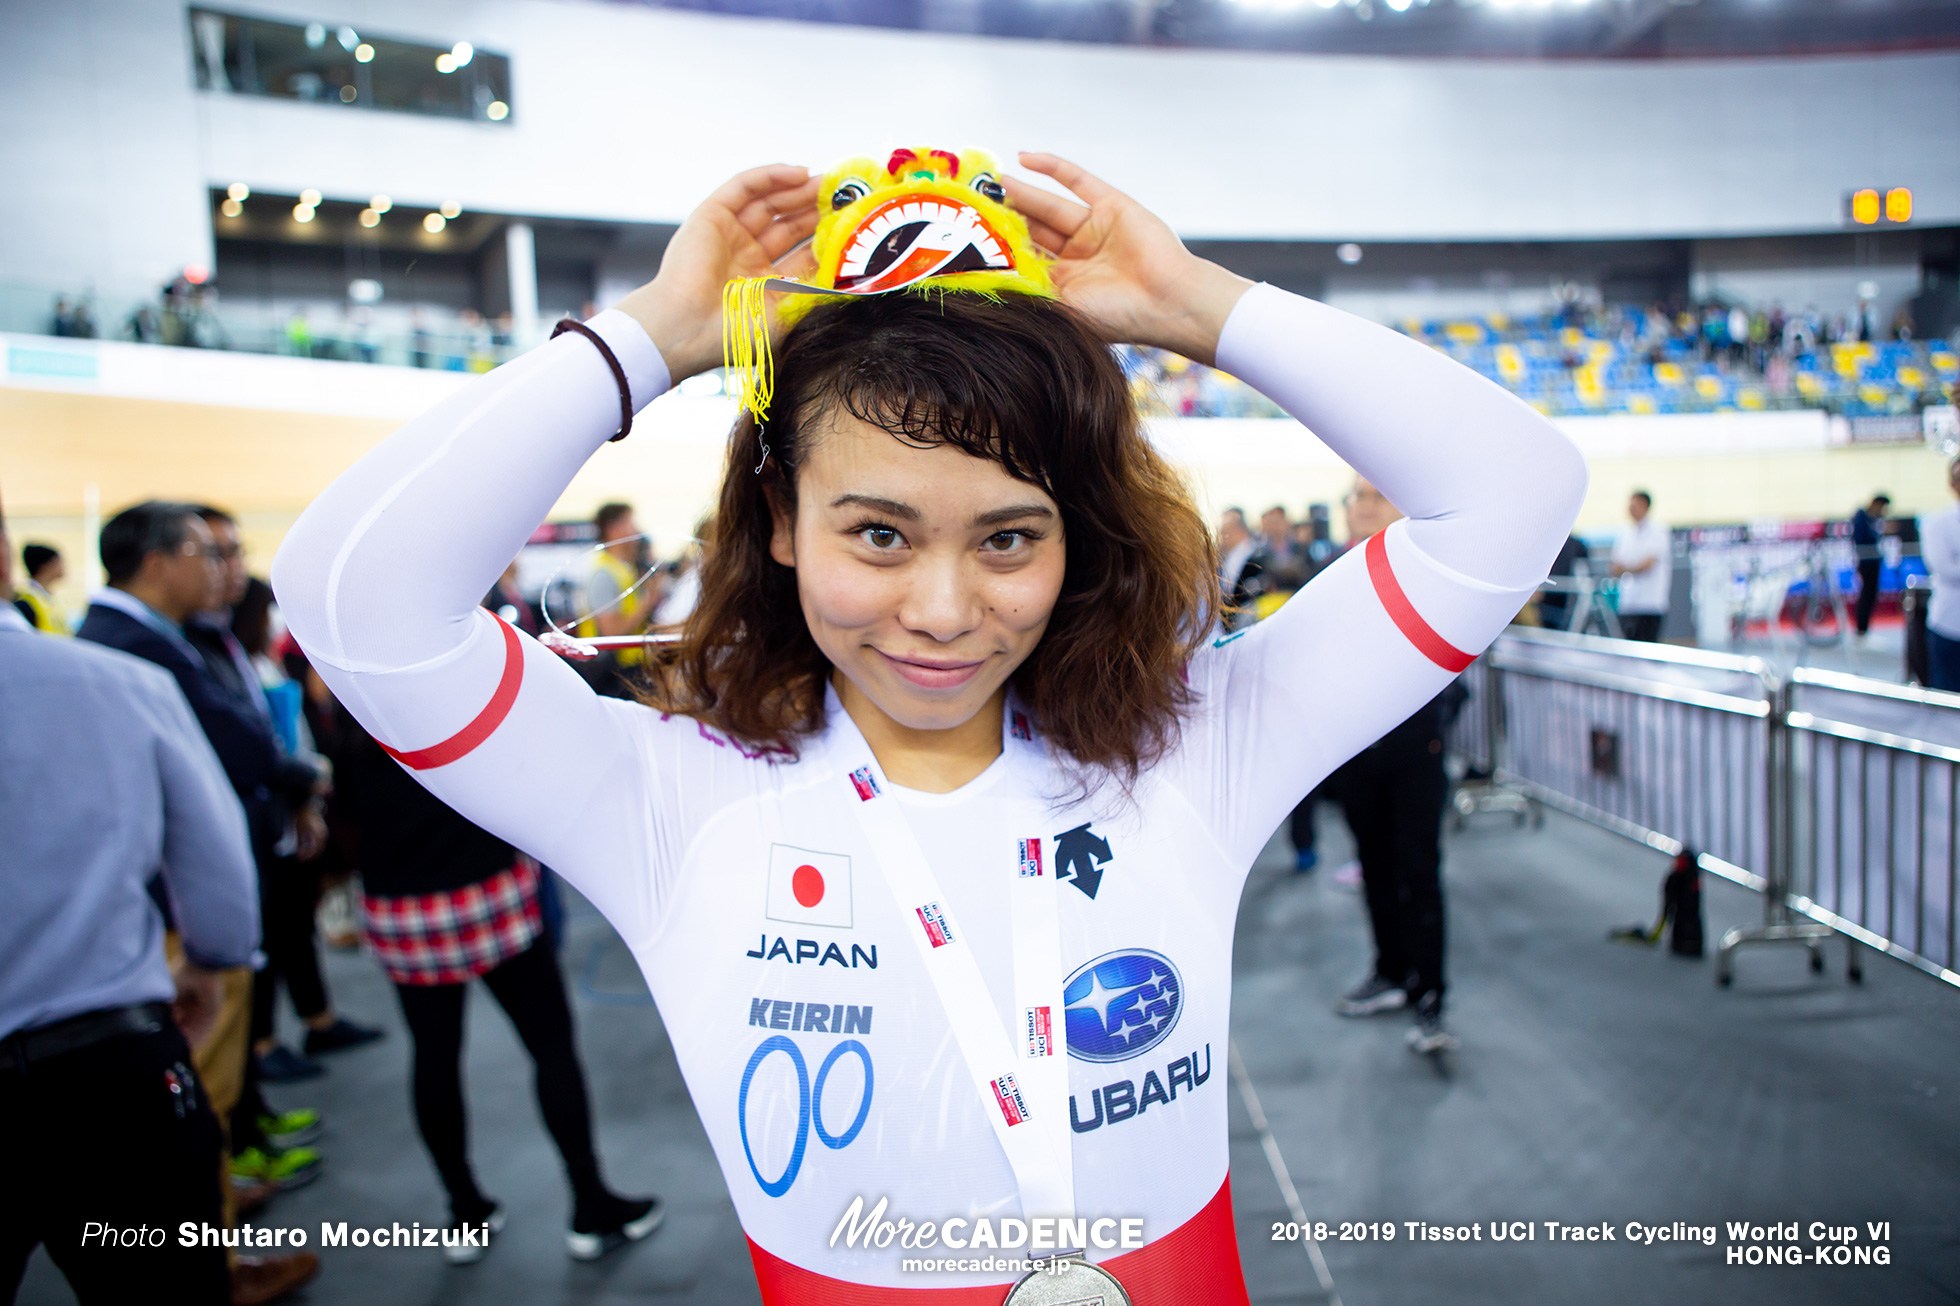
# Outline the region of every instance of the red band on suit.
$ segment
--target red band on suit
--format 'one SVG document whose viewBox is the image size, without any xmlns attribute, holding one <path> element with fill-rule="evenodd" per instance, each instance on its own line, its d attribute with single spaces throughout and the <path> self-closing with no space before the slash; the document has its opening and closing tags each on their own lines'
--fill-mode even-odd
<svg viewBox="0 0 1960 1306">
<path fill-rule="evenodd" d="M 1464 671 L 1474 660 L 1474 656 L 1458 649 L 1442 638 L 1417 612 L 1394 575 L 1387 556 L 1384 533 L 1379 532 L 1369 539 L 1365 547 L 1365 556 L 1370 579 L 1389 616 L 1397 627 L 1423 655 L 1444 669 L 1454 673 Z"/>
<path fill-rule="evenodd" d="M 1118 1279 L 1139 1306 L 1247 1306 L 1248 1297 L 1238 1255 L 1228 1180 L 1194 1217 L 1144 1246 L 1097 1262 Z M 797 1266 L 765 1251 L 750 1239 L 748 1243 L 765 1306 L 999 1306 L 1010 1284 L 965 1288 L 891 1288 L 853 1284 Z M 950 1250 L 942 1245 L 919 1253 L 923 1258 L 964 1257 L 990 1253 Z M 1011 1251 L 992 1254 L 1014 1258 Z"/>
<path fill-rule="evenodd" d="M 384 743 L 382 749 L 400 764 L 412 770 L 429 769 L 455 762 L 484 742 L 505 720 L 516 700 L 522 680 L 523 666 L 523 645 L 516 630 L 500 618 L 495 618 L 503 634 L 505 659 L 501 678 L 489 702 L 479 714 L 454 735 L 432 746 L 408 752 L 397 751 Z"/>
</svg>

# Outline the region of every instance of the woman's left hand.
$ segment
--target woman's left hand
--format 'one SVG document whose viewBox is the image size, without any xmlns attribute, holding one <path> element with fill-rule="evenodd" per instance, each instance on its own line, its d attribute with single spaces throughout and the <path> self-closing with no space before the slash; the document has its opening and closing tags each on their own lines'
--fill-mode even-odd
<svg viewBox="0 0 1960 1306">
<path fill-rule="evenodd" d="M 1056 180 L 1086 204 L 1010 177 L 1004 182 L 1013 207 L 1027 219 L 1033 240 L 1056 256 L 1050 272 L 1063 301 L 1095 322 L 1109 341 L 1163 347 L 1208 365 L 1214 361 L 1220 332 L 1229 313 L 1252 283 L 1190 252 L 1168 225 L 1136 201 L 1075 165 L 1054 155 L 1024 152 L 1018 156 L 1023 167 Z"/>
</svg>

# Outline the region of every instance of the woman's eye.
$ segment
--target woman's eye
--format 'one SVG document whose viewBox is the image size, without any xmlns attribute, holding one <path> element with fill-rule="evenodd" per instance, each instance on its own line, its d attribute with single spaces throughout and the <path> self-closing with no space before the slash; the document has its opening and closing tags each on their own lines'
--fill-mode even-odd
<svg viewBox="0 0 1960 1306">
<path fill-rule="evenodd" d="M 1009 553 L 1022 551 L 1031 544 L 1031 539 L 1022 531 L 1007 531 L 991 536 L 988 541 L 989 550 L 998 553 Z"/>
<path fill-rule="evenodd" d="M 874 549 L 881 551 L 887 550 L 897 543 L 900 538 L 899 534 L 894 528 L 874 526 L 863 528 L 859 531 L 860 538 Z"/>
</svg>

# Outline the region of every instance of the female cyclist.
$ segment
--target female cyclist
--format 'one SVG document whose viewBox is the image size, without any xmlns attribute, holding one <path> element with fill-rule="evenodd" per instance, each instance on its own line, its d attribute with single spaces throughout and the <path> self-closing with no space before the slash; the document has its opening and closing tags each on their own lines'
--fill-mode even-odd
<svg viewBox="0 0 1960 1306">
<path fill-rule="evenodd" d="M 1429 700 L 1504 627 L 1544 575 L 1577 511 L 1586 476 L 1578 451 L 1537 414 L 1501 389 L 1410 339 L 1201 260 L 1138 203 L 1060 158 L 1029 153 L 1020 162 L 1079 196 L 1004 183 L 1051 264 L 1059 297 L 888 294 L 817 306 L 777 343 L 771 415 L 734 429 L 698 603 L 682 642 L 655 661 L 641 703 L 598 698 L 556 657 L 477 605 L 576 472 L 621 425 L 621 381 L 634 408 L 720 361 L 723 285 L 766 273 L 814 230 L 819 184 L 801 167 L 763 167 L 734 177 L 681 225 L 654 280 L 588 324 L 604 343 L 562 337 L 502 367 L 407 426 L 338 480 L 298 521 L 273 574 L 293 632 L 344 703 L 425 785 L 469 817 L 567 876 L 614 924 L 642 966 L 726 1178 L 768 1303 L 985 1303 L 1035 1299 L 990 1257 L 1005 1220 L 1062 1218 L 1049 1243 L 1082 1249 L 1138 1303 L 1244 1304 L 1227 1183 L 1226 1051 L 1233 918 L 1246 871 L 1280 820 L 1330 770 Z M 1202 518 L 1141 434 L 1109 342 L 1158 346 L 1227 369 L 1279 402 L 1406 511 L 1408 518 L 1342 558 L 1265 623 L 1214 641 L 1215 565 Z"/>
</svg>

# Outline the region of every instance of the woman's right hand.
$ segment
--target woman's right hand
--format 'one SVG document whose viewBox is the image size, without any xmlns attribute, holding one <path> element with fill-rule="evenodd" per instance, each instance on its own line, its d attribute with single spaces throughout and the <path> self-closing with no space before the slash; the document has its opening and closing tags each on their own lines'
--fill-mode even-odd
<svg viewBox="0 0 1960 1306">
<path fill-rule="evenodd" d="M 800 165 L 772 165 L 746 170 L 725 183 L 689 215 L 670 241 L 655 279 L 624 297 L 616 307 L 638 320 L 661 353 L 673 382 L 721 366 L 723 293 L 729 280 L 772 274 L 776 262 L 813 234 L 818 216 L 816 198 L 819 179 Z"/>
</svg>

